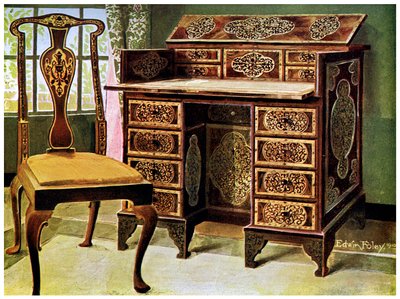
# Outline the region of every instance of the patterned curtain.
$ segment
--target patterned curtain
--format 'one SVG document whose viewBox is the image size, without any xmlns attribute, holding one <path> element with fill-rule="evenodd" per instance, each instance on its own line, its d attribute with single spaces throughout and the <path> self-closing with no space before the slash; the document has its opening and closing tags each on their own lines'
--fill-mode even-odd
<svg viewBox="0 0 400 299">
<path fill-rule="evenodd" d="M 106 5 L 107 21 L 108 29 L 109 33 L 110 47 L 109 63 L 107 80 L 107 84 L 114 84 L 119 82 L 120 76 L 120 49 L 141 49 L 150 47 L 150 6 L 137 4 L 133 5 L 111 5 Z M 118 160 L 122 160 L 123 151 L 122 146 L 123 141 L 121 109 L 122 101 L 122 95 L 115 91 L 107 91 L 106 102 L 105 104 L 106 110 L 107 130 L 108 134 L 107 155 Z"/>
</svg>

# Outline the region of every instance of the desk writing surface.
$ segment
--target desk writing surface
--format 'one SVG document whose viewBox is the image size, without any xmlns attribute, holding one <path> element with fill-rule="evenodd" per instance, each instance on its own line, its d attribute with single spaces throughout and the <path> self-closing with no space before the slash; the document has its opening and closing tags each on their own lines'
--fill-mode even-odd
<svg viewBox="0 0 400 299">
<path fill-rule="evenodd" d="M 173 79 L 167 80 L 135 83 L 124 83 L 116 85 L 110 85 L 105 88 L 110 89 L 116 89 L 128 91 L 165 93 L 196 94 L 220 95 L 229 96 L 256 97 L 263 99 L 275 99 L 302 100 L 313 95 L 315 87 L 314 83 L 294 82 L 279 82 L 263 81 L 247 80 L 191 79 Z"/>
</svg>

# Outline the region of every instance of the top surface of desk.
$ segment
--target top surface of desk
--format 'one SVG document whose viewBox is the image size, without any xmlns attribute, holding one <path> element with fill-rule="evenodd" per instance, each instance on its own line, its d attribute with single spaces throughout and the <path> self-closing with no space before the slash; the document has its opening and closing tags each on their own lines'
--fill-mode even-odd
<svg viewBox="0 0 400 299">
<path fill-rule="evenodd" d="M 118 90 L 157 93 L 169 93 L 188 94 L 207 95 L 224 96 L 247 97 L 256 97 L 262 99 L 275 99 L 302 100 L 313 95 L 315 86 L 314 83 L 286 82 L 257 81 L 251 80 L 227 80 L 217 79 L 213 80 L 195 79 L 173 79 L 167 80 L 136 83 L 124 83 L 116 85 L 109 85 L 105 88 L 112 90 Z"/>
</svg>

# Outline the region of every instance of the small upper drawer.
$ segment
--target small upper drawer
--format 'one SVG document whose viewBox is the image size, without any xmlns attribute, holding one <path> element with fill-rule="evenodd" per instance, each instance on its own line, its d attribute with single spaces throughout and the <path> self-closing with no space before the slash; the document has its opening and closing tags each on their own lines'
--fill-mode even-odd
<svg viewBox="0 0 400 299">
<path fill-rule="evenodd" d="M 214 78 L 218 79 L 221 78 L 221 66 L 219 65 L 201 64 L 176 64 L 175 67 L 175 72 L 177 76 L 180 76 L 192 78 L 205 78 L 207 79 Z"/>
<path fill-rule="evenodd" d="M 274 107 L 256 107 L 256 134 L 260 135 L 281 136 L 291 136 L 312 137 L 316 137 L 317 110 L 313 108 L 296 108 Z"/>
<path fill-rule="evenodd" d="M 137 155 L 149 157 L 160 157 L 177 158 L 181 158 L 181 148 L 182 144 L 181 139 L 181 132 L 173 132 L 157 130 L 146 130 L 140 129 L 128 128 L 128 155 Z"/>
<path fill-rule="evenodd" d="M 315 80 L 315 71 L 314 67 L 300 66 L 286 66 L 285 69 L 285 80 L 288 81 L 312 82 L 316 81 Z"/>
<path fill-rule="evenodd" d="M 290 167 L 315 168 L 315 140 L 292 139 L 274 138 L 260 137 L 256 137 L 255 148 L 256 153 L 255 158 L 255 164 L 261 166 L 277 166 L 282 167 L 286 166 Z"/>
<path fill-rule="evenodd" d="M 175 49 L 175 62 L 178 63 L 220 63 L 221 59 L 221 49 L 204 49 L 198 48 L 200 49 Z"/>
<path fill-rule="evenodd" d="M 281 81 L 283 77 L 282 64 L 282 50 L 262 50 L 228 49 L 224 49 L 224 78 L 231 79 L 253 79 L 251 80 L 261 79 L 273 81 Z"/>
<path fill-rule="evenodd" d="M 180 188 L 182 187 L 182 183 L 183 163 L 180 161 L 138 158 L 128 157 L 128 164 L 142 174 L 145 179 L 153 183 L 154 187 Z"/>
<path fill-rule="evenodd" d="M 182 127 L 181 116 L 181 103 L 172 102 L 170 103 L 155 101 L 146 101 L 130 99 L 128 101 L 128 125 L 140 127 L 146 127 L 165 128 L 178 129 Z"/>
<path fill-rule="evenodd" d="M 311 171 L 284 170 L 278 169 L 255 168 L 256 184 L 255 193 L 258 195 L 262 195 L 286 197 L 301 198 L 306 198 L 311 199 L 315 198 L 315 173 Z"/>
<path fill-rule="evenodd" d="M 316 52 L 297 50 L 287 50 L 286 53 L 286 64 L 301 65 L 315 65 L 316 57 Z"/>
</svg>

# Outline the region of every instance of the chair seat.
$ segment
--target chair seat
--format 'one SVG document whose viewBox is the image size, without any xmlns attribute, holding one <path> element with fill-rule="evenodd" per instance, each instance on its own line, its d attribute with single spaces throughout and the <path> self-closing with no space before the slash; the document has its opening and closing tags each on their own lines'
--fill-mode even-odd
<svg viewBox="0 0 400 299">
<path fill-rule="evenodd" d="M 27 165 L 41 186 L 87 185 L 130 184 L 134 184 L 144 182 L 143 177 L 133 168 L 121 162 L 103 155 L 87 152 L 53 152 L 49 153 L 32 156 L 27 159 Z"/>
</svg>

